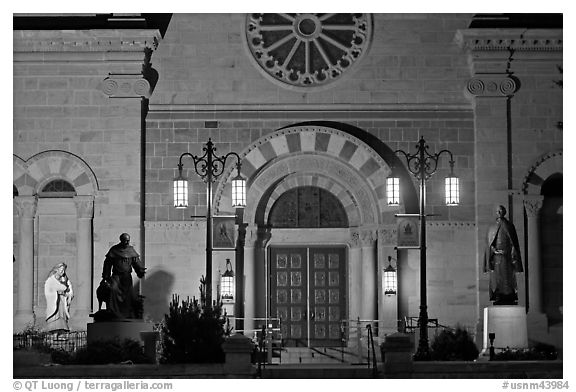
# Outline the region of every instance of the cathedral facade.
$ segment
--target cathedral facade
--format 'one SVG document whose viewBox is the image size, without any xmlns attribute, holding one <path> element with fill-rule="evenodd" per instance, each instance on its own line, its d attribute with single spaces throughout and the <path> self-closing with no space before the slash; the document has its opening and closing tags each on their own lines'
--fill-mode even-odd
<svg viewBox="0 0 576 392">
<path fill-rule="evenodd" d="M 519 237 L 524 272 L 518 274 L 518 304 L 527 310 L 529 340 L 562 346 L 562 76 L 562 15 L 386 14 L 86 14 L 57 16 L 14 15 L 14 94 L 13 159 L 14 333 L 32 325 L 43 327 L 46 305 L 42 286 L 52 266 L 65 261 L 76 294 L 71 307 L 71 329 L 84 330 L 98 304 L 94 292 L 101 278 L 103 257 L 124 231 L 129 234 L 148 271 L 136 287 L 144 297 L 144 318 L 159 323 L 173 295 L 198 297 L 201 276 L 206 275 L 207 210 L 209 197 L 214 222 L 229 222 L 231 230 L 214 231 L 212 277 L 214 298 L 222 290 L 221 276 L 230 265 L 234 273 L 234 292 L 225 304 L 228 315 L 243 321 L 235 326 L 251 332 L 269 318 L 281 320 L 283 338 L 297 346 L 341 345 L 341 325 L 358 319 L 375 322 L 379 339 L 410 324 L 421 310 L 420 249 L 399 246 L 399 215 L 419 214 L 421 197 L 425 197 L 427 243 L 426 286 L 428 315 L 442 325 L 466 327 L 482 346 L 484 308 L 489 307 L 488 276 L 483 270 L 487 228 L 495 221 L 495 206 L 504 205 Z M 234 166 L 228 163 L 209 194 L 191 159 L 183 157 L 183 174 L 188 178 L 188 208 L 174 208 L 174 181 L 183 152 L 201 156 L 209 139 L 221 156 L 234 151 L 242 158 L 241 174 L 247 181 L 246 208 L 232 208 L 231 181 L 237 174 Z M 451 172 L 448 159 L 440 158 L 436 172 L 426 180 L 425 196 L 398 150 L 412 154 L 423 137 L 431 154 L 449 149 L 460 184 L 459 205 L 445 206 L 444 179 Z M 385 293 L 384 271 L 390 263 L 397 271 L 397 293 Z M 390 204 L 387 177 L 400 176 L 400 203 Z"/>
</svg>

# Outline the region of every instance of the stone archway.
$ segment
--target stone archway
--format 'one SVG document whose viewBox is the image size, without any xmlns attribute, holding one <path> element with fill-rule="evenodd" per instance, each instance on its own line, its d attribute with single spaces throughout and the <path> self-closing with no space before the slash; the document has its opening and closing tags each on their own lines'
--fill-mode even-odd
<svg viewBox="0 0 576 392">
<path fill-rule="evenodd" d="M 524 197 L 524 205 L 526 214 L 527 252 L 526 263 L 528 275 L 528 315 L 540 322 L 532 324 L 538 326 L 528 331 L 530 339 L 534 339 L 538 341 L 546 340 L 548 335 L 548 320 L 545 314 L 544 301 L 545 296 L 544 289 L 546 289 L 544 282 L 545 269 L 549 272 L 549 266 L 544 265 L 543 252 L 549 253 L 543 246 L 542 239 L 542 218 L 544 198 L 544 188 L 549 179 L 563 175 L 563 151 L 555 151 L 540 156 L 529 169 L 522 186 Z"/>
<path fill-rule="evenodd" d="M 394 213 L 406 208 L 406 203 L 399 207 L 388 207 L 386 200 L 386 179 L 391 171 L 390 166 L 394 156 L 392 150 L 382 144 L 378 150 L 363 139 L 370 139 L 367 133 L 355 128 L 355 134 L 321 124 L 307 124 L 284 128 L 259 139 L 240 154 L 242 158 L 242 175 L 248 179 L 247 205 L 243 214 L 245 233 L 241 232 L 240 241 L 243 246 L 241 270 L 245 276 L 244 287 L 244 316 L 247 320 L 256 317 L 264 317 L 266 313 L 266 282 L 267 245 L 274 245 L 275 230 L 266 227 L 269 212 L 275 200 L 288 190 L 300 185 L 313 184 L 329 191 L 338 198 L 346 210 L 351 228 L 345 230 L 335 242 L 346 247 L 349 255 L 350 280 L 355 282 L 349 291 L 353 293 L 352 306 L 356 313 L 349 316 L 365 319 L 377 319 L 377 264 L 380 252 L 388 252 L 382 247 L 377 247 L 378 229 L 394 222 Z M 215 210 L 220 214 L 232 211 L 229 187 L 230 179 L 237 174 L 233 168 L 229 168 L 216 188 L 214 199 Z M 319 246 L 321 238 L 316 231 L 304 236 L 304 240 Z M 248 321 L 244 326 L 247 330 L 255 326 Z M 381 153 L 388 150 L 388 155 Z"/>
<path fill-rule="evenodd" d="M 58 240 L 62 244 L 59 249 L 68 254 L 72 262 L 69 266 L 68 273 L 76 289 L 74 305 L 72 309 L 71 329 L 84 328 L 91 310 L 92 252 L 92 228 L 94 197 L 98 189 L 97 179 L 89 165 L 79 157 L 66 151 L 52 150 L 39 153 L 26 160 L 14 156 L 13 172 L 14 184 L 19 194 L 14 199 L 14 206 L 18 219 L 18 260 L 15 266 L 18 270 L 18 289 L 15 307 L 14 326 L 15 331 L 21 330 L 27 325 L 44 318 L 43 309 L 33 309 L 38 305 L 45 273 L 34 269 L 35 261 L 41 253 L 58 257 L 61 253 L 49 254 L 51 234 L 42 237 L 48 241 L 45 245 L 34 236 L 36 232 L 40 237 L 44 230 L 49 230 L 53 225 L 39 220 L 39 195 L 45 185 L 54 180 L 63 180 L 73 185 L 75 196 L 52 203 L 52 213 L 55 221 L 64 223 L 65 219 L 58 219 L 60 214 L 68 215 L 66 231 L 71 234 Z M 46 205 L 47 199 L 43 199 L 41 204 Z"/>
</svg>

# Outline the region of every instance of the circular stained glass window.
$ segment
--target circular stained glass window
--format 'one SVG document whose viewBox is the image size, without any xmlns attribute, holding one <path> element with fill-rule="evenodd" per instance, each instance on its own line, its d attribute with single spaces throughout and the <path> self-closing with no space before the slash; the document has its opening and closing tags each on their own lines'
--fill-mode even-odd
<svg viewBox="0 0 576 392">
<path fill-rule="evenodd" d="M 303 14 L 248 14 L 246 22 L 246 34 L 247 42 L 254 59 L 267 75 L 288 85 L 306 88 L 323 86 L 341 78 L 344 74 L 357 64 L 367 51 L 370 41 L 372 29 L 371 14 Z"/>
</svg>

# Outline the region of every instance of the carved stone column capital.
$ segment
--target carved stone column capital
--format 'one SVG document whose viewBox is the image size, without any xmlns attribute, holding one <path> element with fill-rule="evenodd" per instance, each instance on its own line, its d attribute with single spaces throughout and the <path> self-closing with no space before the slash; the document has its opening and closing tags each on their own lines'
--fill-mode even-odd
<svg viewBox="0 0 576 392">
<path fill-rule="evenodd" d="M 246 248 L 251 248 L 255 247 L 258 240 L 258 227 L 256 226 L 250 225 L 245 228 L 245 240 L 244 238 Z"/>
<path fill-rule="evenodd" d="M 384 246 L 396 246 L 397 242 L 397 227 L 394 225 L 387 225 L 389 226 L 380 227 L 377 232 L 377 237 L 380 244 Z"/>
<path fill-rule="evenodd" d="M 503 74 L 477 74 L 467 82 L 466 88 L 468 93 L 476 97 L 508 97 L 513 95 L 518 90 L 519 84 L 516 78 Z"/>
<path fill-rule="evenodd" d="M 377 235 L 376 231 L 372 229 L 365 229 L 361 231 L 360 238 L 361 246 L 364 247 L 370 247 L 374 246 L 376 241 Z"/>
<path fill-rule="evenodd" d="M 35 217 L 37 209 L 37 203 L 38 201 L 37 196 L 16 196 L 14 199 L 14 203 L 16 207 L 19 218 L 25 218 L 32 219 Z"/>
<path fill-rule="evenodd" d="M 80 195 L 74 197 L 74 201 L 76 208 L 78 218 L 85 218 L 89 219 L 93 218 L 94 208 L 94 197 L 90 195 Z"/>
<path fill-rule="evenodd" d="M 147 98 L 151 96 L 152 88 L 150 82 L 141 75 L 123 74 L 111 74 L 102 81 L 100 88 L 103 93 L 110 97 L 123 97 L 127 98 L 132 97 L 143 97 Z"/>
<path fill-rule="evenodd" d="M 360 235 L 360 231 L 356 229 L 351 229 L 350 233 L 350 237 L 349 244 L 351 248 L 359 248 L 361 244 Z"/>
<path fill-rule="evenodd" d="M 529 218 L 533 218 L 538 217 L 538 214 L 542 206 L 543 202 L 543 196 L 539 195 L 526 195 L 523 200 L 526 211 Z"/>
</svg>

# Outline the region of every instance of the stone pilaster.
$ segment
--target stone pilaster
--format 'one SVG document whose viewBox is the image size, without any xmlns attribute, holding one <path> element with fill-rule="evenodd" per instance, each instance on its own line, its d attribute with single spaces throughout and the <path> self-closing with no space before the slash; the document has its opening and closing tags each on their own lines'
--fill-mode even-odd
<svg viewBox="0 0 576 392">
<path fill-rule="evenodd" d="M 528 272 L 528 309 L 529 313 L 542 313 L 542 270 L 540 254 L 539 218 L 539 214 L 543 201 L 543 196 L 539 195 L 526 195 L 524 198 L 524 205 L 527 215 L 528 253 L 525 257 L 525 262 Z"/>
<path fill-rule="evenodd" d="M 28 325 L 34 323 L 33 302 L 33 289 L 34 275 L 33 268 L 34 246 L 34 221 L 37 209 L 37 196 L 18 196 L 14 198 L 15 205 L 20 222 L 19 237 L 19 258 L 16 263 L 18 267 L 18 288 L 17 307 L 13 322 L 14 332 L 18 332 L 24 329 Z"/>
<path fill-rule="evenodd" d="M 258 239 L 258 231 L 256 226 L 249 225 L 246 229 L 244 251 L 244 328 L 246 336 L 251 337 L 253 333 L 249 332 L 255 328 L 254 320 L 256 313 L 256 272 L 255 249 Z"/>
<path fill-rule="evenodd" d="M 361 275 L 362 297 L 360 318 L 364 320 L 373 320 L 377 319 L 377 299 L 376 280 L 377 276 L 376 261 L 376 231 L 371 229 L 365 229 L 361 231 L 360 238 L 362 252 Z"/>
<path fill-rule="evenodd" d="M 349 251 L 349 267 L 348 271 L 349 275 L 349 319 L 356 319 L 360 317 L 362 300 L 361 291 L 362 284 L 361 280 L 362 266 L 362 252 L 360 238 L 360 232 L 356 229 L 351 229 L 350 238 L 348 243 L 350 248 Z"/>
<path fill-rule="evenodd" d="M 84 329 L 87 322 L 91 321 L 88 316 L 92 310 L 92 295 L 91 291 L 92 273 L 93 268 L 92 261 L 92 226 L 94 207 L 94 196 L 75 196 L 74 198 L 77 214 L 77 258 L 76 275 L 73 282 L 75 293 L 75 302 L 72 313 L 71 322 L 72 326 L 80 329 Z"/>
</svg>

